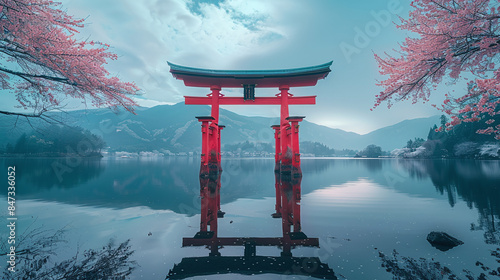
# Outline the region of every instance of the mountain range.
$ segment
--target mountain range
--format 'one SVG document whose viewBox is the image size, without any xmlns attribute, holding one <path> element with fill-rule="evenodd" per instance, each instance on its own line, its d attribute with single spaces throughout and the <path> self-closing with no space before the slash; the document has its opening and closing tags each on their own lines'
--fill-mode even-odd
<svg viewBox="0 0 500 280">
<path fill-rule="evenodd" d="M 72 111 L 61 113 L 50 113 L 49 116 L 71 126 L 80 126 L 102 137 L 111 150 L 136 152 L 141 151 L 166 150 L 174 152 L 200 151 L 201 141 L 201 128 L 195 116 L 205 116 L 210 115 L 210 106 L 185 106 L 184 102 L 173 105 L 161 105 L 150 108 L 138 108 L 135 115 L 128 112 L 113 112 L 108 109 L 95 109 Z M 394 125 L 382 128 L 363 135 L 312 123 L 305 120 L 300 123 L 300 141 L 308 141 L 319 142 L 335 149 L 351 149 L 360 150 L 371 144 L 381 146 L 383 150 L 388 151 L 405 146 L 408 140 L 418 137 L 426 139 L 430 128 L 435 124 L 439 123 L 439 115 L 431 117 L 405 120 Z M 220 124 L 227 126 L 222 130 L 222 144 L 232 144 L 246 141 L 274 143 L 273 131 L 269 126 L 280 123 L 278 118 L 256 117 L 243 116 L 227 110 L 220 109 Z M 31 120 L 29 124 L 25 119 L 8 116 L 0 116 L 0 145 L 4 146 L 8 143 L 14 143 L 22 133 L 30 133 L 34 127 L 38 133 L 43 135 L 44 129 L 48 124 L 39 119 Z"/>
</svg>

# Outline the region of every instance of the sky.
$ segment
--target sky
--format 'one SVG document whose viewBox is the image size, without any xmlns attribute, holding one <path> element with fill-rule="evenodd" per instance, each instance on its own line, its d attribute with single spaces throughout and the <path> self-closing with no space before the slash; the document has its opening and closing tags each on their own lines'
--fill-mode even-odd
<svg viewBox="0 0 500 280">
<path fill-rule="evenodd" d="M 413 104 L 409 101 L 396 103 L 390 110 L 384 104 L 371 111 L 375 101 L 375 97 L 382 89 L 376 86 L 377 80 L 384 79 L 379 73 L 373 53 L 391 52 L 408 34 L 396 28 L 394 23 L 399 21 L 398 15 L 406 17 L 410 8 L 407 0 L 358 0 L 354 1 L 334 0 L 225 0 L 221 1 L 211 0 L 62 0 L 63 8 L 68 14 L 87 19 L 78 37 L 111 44 L 111 50 L 119 55 L 118 60 L 109 63 L 107 69 L 113 74 L 125 81 L 134 81 L 141 89 L 142 95 L 136 99 L 140 105 L 150 107 L 155 105 L 181 103 L 184 95 L 204 96 L 209 93 L 209 89 L 187 87 L 169 73 L 168 61 L 181 65 L 200 68 L 238 70 L 298 68 L 322 64 L 333 60 L 332 71 L 324 80 L 319 80 L 317 86 L 292 88 L 289 92 L 295 95 L 317 95 L 317 105 L 290 105 L 290 115 L 304 115 L 308 121 L 361 134 L 408 119 L 432 116 L 440 113 L 430 104 L 441 104 L 446 88 L 432 95 L 430 102 Z M 222 106 L 241 115 L 279 117 L 279 106 Z M 256 89 L 256 96 L 271 96 L 278 93 L 278 89 Z M 242 96 L 242 89 L 222 89 L 225 96 Z"/>
</svg>

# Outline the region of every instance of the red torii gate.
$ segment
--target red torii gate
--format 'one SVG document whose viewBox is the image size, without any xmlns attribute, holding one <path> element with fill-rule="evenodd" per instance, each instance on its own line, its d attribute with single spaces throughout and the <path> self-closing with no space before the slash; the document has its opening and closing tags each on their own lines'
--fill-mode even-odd
<svg viewBox="0 0 500 280">
<path fill-rule="evenodd" d="M 281 105 L 280 125 L 271 126 L 275 131 L 276 148 L 275 161 L 275 171 L 285 173 L 292 173 L 301 177 L 299 142 L 298 133 L 299 123 L 305 117 L 290 117 L 288 105 L 298 105 L 315 104 L 315 96 L 295 97 L 287 91 L 292 87 L 315 86 L 318 80 L 326 77 L 330 71 L 331 62 L 315 66 L 291 69 L 271 70 L 215 70 L 187 67 L 178 65 L 168 62 L 172 76 L 183 81 L 186 86 L 210 88 L 211 93 L 204 97 L 185 96 L 185 105 L 211 105 L 211 116 L 197 117 L 202 124 L 202 149 L 200 175 L 204 175 L 221 171 L 221 151 L 220 132 L 224 126 L 219 125 L 219 105 Z M 281 92 L 274 97 L 255 97 L 255 88 L 270 88 L 277 87 Z M 231 88 L 244 88 L 243 97 L 227 97 L 220 93 L 222 87 Z"/>
<path fill-rule="evenodd" d="M 200 190 L 201 204 L 200 231 L 192 238 L 185 238 L 182 246 L 197 246 L 206 245 L 211 248 L 211 255 L 218 256 L 218 248 L 223 245 L 228 246 L 244 245 L 249 248 L 248 255 L 255 255 L 255 246 L 265 246 L 274 245 L 283 246 L 283 254 L 291 256 L 291 247 L 296 245 L 309 246 L 317 246 L 317 239 L 309 238 L 301 232 L 300 213 L 300 184 L 301 176 L 299 142 L 299 123 L 304 117 L 289 116 L 288 105 L 309 104 L 315 104 L 315 96 L 296 97 L 288 92 L 290 87 L 309 86 L 315 86 L 318 80 L 326 77 L 330 71 L 331 62 L 316 66 L 302 68 L 279 70 L 267 70 L 233 71 L 192 68 L 173 64 L 169 62 L 170 71 L 175 78 L 182 80 L 186 86 L 201 87 L 207 87 L 211 89 L 211 93 L 204 97 L 185 96 L 185 105 L 211 105 L 211 116 L 196 117 L 202 124 L 202 148 L 200 174 Z M 282 218 L 283 238 L 221 238 L 217 237 L 218 225 L 218 218 L 223 217 L 225 213 L 220 210 L 221 146 L 220 132 L 225 127 L 219 124 L 219 105 L 281 105 L 280 125 L 273 125 L 276 145 L 275 151 L 276 199 L 274 218 Z M 255 97 L 255 88 L 276 87 L 281 91 L 274 97 Z M 227 97 L 220 93 L 223 87 L 230 88 L 243 88 L 243 97 Z"/>
</svg>

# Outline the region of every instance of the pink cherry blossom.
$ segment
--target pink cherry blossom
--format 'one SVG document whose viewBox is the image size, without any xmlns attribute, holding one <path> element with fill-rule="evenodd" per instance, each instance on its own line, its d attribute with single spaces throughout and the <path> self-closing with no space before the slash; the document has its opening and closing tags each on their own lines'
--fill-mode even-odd
<svg viewBox="0 0 500 280">
<path fill-rule="evenodd" d="M 382 102 L 386 102 L 389 108 L 392 104 L 391 101 L 397 101 L 411 99 L 413 103 L 421 100 L 426 102 L 436 85 L 444 80 L 457 82 L 463 73 L 470 73 L 476 77 L 471 83 L 463 96 L 455 97 L 447 96 L 443 103 L 441 110 L 446 113 L 458 117 L 449 124 L 450 128 L 463 122 L 486 120 L 500 113 L 500 71 L 498 64 L 500 49 L 500 2 L 496 0 L 416 0 L 411 2 L 412 9 L 407 20 L 402 18 L 398 28 L 412 32 L 399 47 L 397 56 L 393 56 L 386 53 L 384 58 L 376 54 L 375 57 L 379 64 L 379 72 L 387 77 L 376 84 L 384 89 L 376 98 L 374 107 L 378 107 Z M 498 140 L 500 133 L 498 128 L 479 130 L 478 133 L 495 134 Z"/>
<path fill-rule="evenodd" d="M 108 61 L 117 59 L 117 55 L 110 52 L 109 45 L 92 41 L 79 41 L 74 37 L 84 25 L 84 19 L 75 19 L 61 10 L 61 3 L 46 0 L 0 0 L 0 54 L 3 59 L 0 65 L 0 84 L 1 88 L 15 93 L 19 104 L 26 109 L 33 109 L 35 113 L 31 116 L 38 116 L 49 109 L 58 106 L 63 97 L 78 98 L 97 106 L 123 107 L 131 112 L 136 104 L 129 96 L 139 90 L 134 83 L 123 82 L 115 77 L 110 77 L 110 73 L 103 67 Z"/>
</svg>

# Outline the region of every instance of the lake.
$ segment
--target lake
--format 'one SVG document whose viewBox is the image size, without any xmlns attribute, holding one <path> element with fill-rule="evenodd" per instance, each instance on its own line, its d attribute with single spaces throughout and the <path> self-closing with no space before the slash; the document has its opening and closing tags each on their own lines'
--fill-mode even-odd
<svg viewBox="0 0 500 280">
<path fill-rule="evenodd" d="M 467 274 L 477 277 L 497 269 L 500 265 L 492 254 L 500 245 L 500 161 L 308 158 L 302 160 L 301 201 L 301 231 L 311 238 L 319 238 L 319 247 L 295 247 L 291 251 L 294 257 L 318 261 L 333 271 L 337 279 L 391 279 L 393 275 L 416 272 L 428 275 L 456 274 L 461 279 L 466 279 Z M 137 262 L 130 279 L 164 279 L 174 267 L 184 261 L 205 261 L 211 252 L 203 247 L 182 247 L 182 238 L 195 236 L 200 226 L 200 198 L 199 159 L 190 157 L 160 158 L 32 159 L 1 158 L 3 190 L 0 194 L 2 202 L 1 217 L 7 217 L 7 166 L 16 166 L 16 243 L 20 249 L 49 240 L 47 250 L 41 252 L 49 257 L 44 265 L 39 265 L 39 272 L 48 271 L 55 262 L 60 263 L 77 255 L 82 258 L 85 250 L 101 250 L 112 240 L 116 246 L 129 239 L 130 260 Z M 281 219 L 272 218 L 275 208 L 275 188 L 274 159 L 223 159 L 222 167 L 220 205 L 226 216 L 218 220 L 218 237 L 279 237 L 283 235 Z M 283 271 L 269 266 L 253 275 L 228 273 L 223 266 L 213 275 L 192 276 L 186 279 L 310 279 L 305 275 L 295 275 L 293 270 Z M 446 251 L 437 250 L 425 239 L 431 231 L 445 232 L 465 243 Z M 256 256 L 281 257 L 282 248 L 275 246 L 256 247 Z M 240 257 L 244 255 L 243 246 L 227 246 L 218 250 L 223 257 Z M 2 250 L 6 248 L 8 228 L 1 226 Z M 204 268 L 201 264 L 192 274 L 201 273 Z"/>
</svg>

